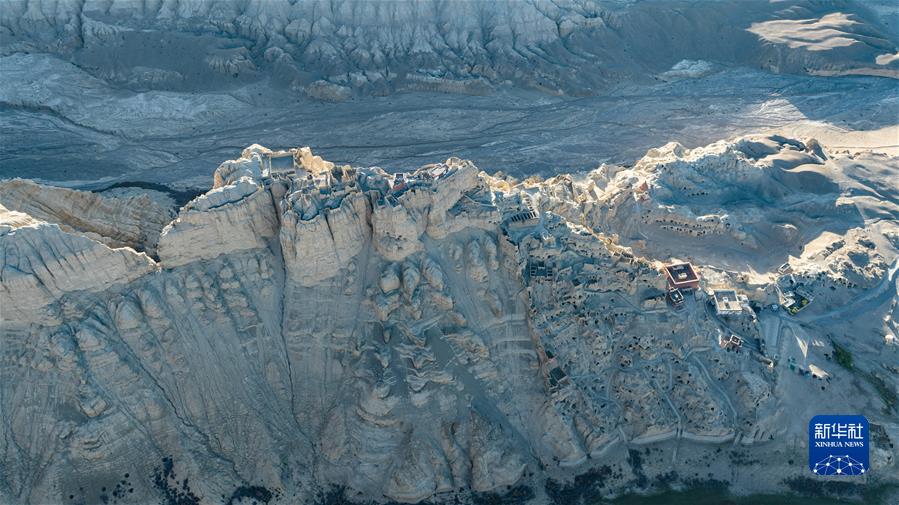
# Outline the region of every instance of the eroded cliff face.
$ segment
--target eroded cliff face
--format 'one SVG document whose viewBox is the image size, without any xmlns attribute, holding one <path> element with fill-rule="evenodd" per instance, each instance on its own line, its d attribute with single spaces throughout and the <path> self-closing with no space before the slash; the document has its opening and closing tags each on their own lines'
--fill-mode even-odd
<svg viewBox="0 0 899 505">
<path fill-rule="evenodd" d="M 358 94 L 381 95 L 397 91 L 433 91 L 481 95 L 507 83 L 557 94 L 586 95 L 624 80 L 642 80 L 657 72 L 702 73 L 707 60 L 794 73 L 897 75 L 895 34 L 870 11 L 851 2 L 719 2 L 712 12 L 703 5 L 681 0 L 652 5 L 629 0 L 552 2 L 547 0 L 446 2 L 434 1 L 384 2 L 347 1 L 336 4 L 327 1 L 285 2 L 220 0 L 188 3 L 171 0 L 136 3 L 132 1 L 16 0 L 7 2 L 6 14 L 0 22 L 0 44 L 13 50 L 37 50 L 58 54 L 91 71 L 95 76 L 121 86 L 140 89 L 217 88 L 266 76 L 318 100 L 341 101 Z"/>
<path fill-rule="evenodd" d="M 6 207 L 25 213 L 37 219 L 59 225 L 63 231 L 83 235 L 113 248 L 128 247 L 154 256 L 161 231 L 172 218 L 172 212 L 144 195 L 122 198 L 108 198 L 100 194 L 53 187 L 43 186 L 25 179 L 13 179 L 0 182 L 0 199 Z"/>
<path fill-rule="evenodd" d="M 37 199 L 15 200 L 21 209 L 0 208 L 0 298 L 2 341 L 0 496 L 9 503 L 234 503 L 243 497 L 266 503 L 324 503 L 339 496 L 354 501 L 448 501 L 506 494 L 514 500 L 564 503 L 568 496 L 556 481 L 592 471 L 597 480 L 588 487 L 596 496 L 645 487 L 668 467 L 650 465 L 625 449 L 672 440 L 714 448 L 739 441 L 744 447 L 785 436 L 782 403 L 774 393 L 776 373 L 763 360 L 716 349 L 720 325 L 699 303 L 675 314 L 663 302 L 665 282 L 655 265 L 599 232 L 617 222 L 596 213 L 629 187 L 621 170 L 605 190 L 596 186 L 608 174 L 599 169 L 585 182 L 557 179 L 538 184 L 514 184 L 479 173 L 472 163 L 453 159 L 398 177 L 379 170 L 337 167 L 298 149 L 294 170 L 277 172 L 265 169 L 266 149 L 256 146 L 217 170 L 214 189 L 185 206 L 159 236 L 156 260 L 129 247 L 113 248 L 82 228 L 56 221 L 59 212 L 29 213 Z M 652 153 L 634 170 L 662 186 L 671 164 L 648 162 L 663 155 Z M 720 162 L 668 148 L 669 155 L 697 174 Z M 726 172 L 754 162 L 731 145 L 708 148 L 739 160 L 722 164 Z M 812 162 L 823 159 L 803 146 L 796 151 Z M 706 474 L 724 480 L 739 480 L 711 468 Z M 895 468 L 895 459 L 884 459 L 881 468 Z M 750 316 L 745 331 L 759 331 Z M 85 197 L 73 191 L 59 200 Z"/>
</svg>

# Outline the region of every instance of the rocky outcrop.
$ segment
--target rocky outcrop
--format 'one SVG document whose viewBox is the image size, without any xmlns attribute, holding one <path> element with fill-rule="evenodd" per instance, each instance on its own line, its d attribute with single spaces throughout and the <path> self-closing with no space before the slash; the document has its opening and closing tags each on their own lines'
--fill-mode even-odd
<svg viewBox="0 0 899 505">
<path fill-rule="evenodd" d="M 172 210 L 161 206 L 145 195 L 122 198 L 112 198 L 96 193 L 39 185 L 23 178 L 0 182 L 0 204 L 8 209 L 22 212 L 42 221 L 57 224 L 63 231 L 82 234 L 114 248 L 127 247 L 154 255 L 161 230 L 172 219 Z"/>
<path fill-rule="evenodd" d="M 127 248 L 112 249 L 101 243 L 79 234 L 65 232 L 58 225 L 44 222 L 22 213 L 10 211 L 0 205 L 0 277 L 2 284 L 0 291 L 0 302 L 4 322 L 22 324 L 61 324 L 63 315 L 48 307 L 68 296 L 86 296 L 91 293 L 101 294 L 134 280 L 155 270 L 157 265 L 146 255 Z"/>
<path fill-rule="evenodd" d="M 158 252 L 161 266 L 171 268 L 202 259 L 209 259 L 236 252 L 267 247 L 269 239 L 278 235 L 278 220 L 271 194 L 260 182 L 249 177 L 242 177 L 234 183 L 218 187 L 190 202 L 179 212 L 178 217 L 164 228 L 159 238 Z"/>
<path fill-rule="evenodd" d="M 477 169 L 470 161 L 451 158 L 444 163 L 433 168 L 439 170 L 448 170 L 449 174 L 436 189 L 431 201 L 431 210 L 429 214 L 429 233 L 439 235 L 438 229 L 447 219 L 447 212 L 458 203 L 462 195 L 475 189 L 480 182 Z"/>
<path fill-rule="evenodd" d="M 479 492 L 488 492 L 512 485 L 520 480 L 526 468 L 525 460 L 508 445 L 508 434 L 504 434 L 501 427 L 482 418 L 477 412 L 473 411 L 468 429 L 471 458 L 472 489 Z"/>
<path fill-rule="evenodd" d="M 279 238 L 286 268 L 291 278 L 302 285 L 311 286 L 336 275 L 344 268 L 348 266 L 350 261 L 369 245 L 372 229 L 369 223 L 371 214 L 370 203 L 365 196 L 357 194 L 344 199 L 338 208 L 328 209 L 306 221 L 292 209 L 286 210 L 282 216 Z"/>
<path fill-rule="evenodd" d="M 416 221 L 409 209 L 404 206 L 388 201 L 379 201 L 374 205 L 371 220 L 374 246 L 379 253 L 392 261 L 401 261 L 409 255 L 422 250 L 422 244 L 419 238 L 423 231 L 423 225 Z"/>
<path fill-rule="evenodd" d="M 262 161 L 262 156 L 271 155 L 271 150 L 255 144 L 243 150 L 241 158 L 234 160 L 229 160 L 221 164 L 214 172 L 212 189 L 217 189 L 229 185 L 237 183 L 240 179 L 246 177 L 253 180 L 257 180 L 261 177 L 263 168 Z"/>
<path fill-rule="evenodd" d="M 302 149 L 291 150 L 293 169 L 265 170 L 273 152 L 256 144 L 215 171 L 212 190 L 189 202 L 158 237 L 158 262 L 128 247 L 112 248 L 96 233 L 53 224 L 0 206 L 0 420 L 7 436 L 0 437 L 0 501 L 12 503 L 103 503 L 120 499 L 204 504 L 252 499 L 270 505 L 321 501 L 370 502 L 569 502 L 576 491 L 559 483 L 576 475 L 603 496 L 651 488 L 653 481 L 690 483 L 671 473 L 671 460 L 711 461 L 706 476 L 742 486 L 730 468 L 736 463 L 778 475 L 769 488 L 782 492 L 782 478 L 807 474 L 805 465 L 786 465 L 803 450 L 790 431 L 796 409 L 828 399 L 883 424 L 888 418 L 872 395 L 832 395 L 771 358 L 759 344 L 773 325 L 789 326 L 788 346 L 817 324 L 860 312 L 868 325 L 894 295 L 896 225 L 889 222 L 803 238 L 803 253 L 790 261 L 791 277 L 779 276 L 784 290 L 810 289 L 822 310 L 798 323 L 762 309 L 724 320 L 702 299 L 709 283 L 726 284 L 762 299 L 775 270 L 729 272 L 713 264 L 701 264 L 703 288 L 674 308 L 653 253 L 675 242 L 657 230 L 633 248 L 620 245 L 662 212 L 676 213 L 687 223 L 711 225 L 704 208 L 732 209 L 719 236 L 728 236 L 727 222 L 746 226 L 752 213 L 775 212 L 751 199 L 739 204 L 677 189 L 707 184 L 722 190 L 779 187 L 776 197 L 788 203 L 831 199 L 832 182 L 815 186 L 831 159 L 814 142 L 754 137 L 688 151 L 674 144 L 650 153 L 633 168 L 611 167 L 543 182 L 500 180 L 479 172 L 472 163 L 453 159 L 401 175 L 364 167 L 339 167 Z M 894 485 L 895 452 L 883 436 L 871 474 Z M 722 348 L 724 329 L 745 341 L 739 353 Z M 802 404 L 777 394 L 785 383 L 802 391 Z M 730 244 L 724 258 L 758 251 Z M 780 452 L 757 467 L 750 460 L 770 455 L 774 443 Z M 810 340 L 809 357 L 821 344 Z"/>
<path fill-rule="evenodd" d="M 337 10 L 322 1 L 287 3 L 221 1 L 186 5 L 175 0 L 162 0 L 135 11 L 129 0 L 100 3 L 75 1 L 19 0 L 10 3 L 0 25 L 9 43 L 68 55 L 73 52 L 94 63 L 94 71 L 114 82 L 144 87 L 208 86 L 223 77 L 250 80 L 269 70 L 275 81 L 321 101 L 343 101 L 357 93 L 379 95 L 400 89 L 484 95 L 505 82 L 555 94 L 582 95 L 629 77 L 644 78 L 671 68 L 683 60 L 696 58 L 781 72 L 861 73 L 896 76 L 895 42 L 870 10 L 843 3 L 827 4 L 804 3 L 787 8 L 777 3 L 724 2 L 713 12 L 690 2 L 645 5 L 641 2 L 596 3 L 584 0 L 556 3 L 541 0 L 455 3 L 427 2 L 384 4 L 350 0 Z M 167 45 L 153 46 L 160 59 L 132 57 L 138 44 L 151 44 L 160 32 L 170 34 Z M 98 56 L 111 54 L 118 63 L 114 67 Z"/>
<path fill-rule="evenodd" d="M 676 142 L 650 150 L 631 168 L 604 165 L 577 182 L 566 176 L 553 177 L 541 191 L 540 204 L 574 222 L 584 220 L 593 229 L 613 229 L 623 244 L 636 247 L 646 254 L 656 256 L 677 255 L 676 249 L 665 247 L 666 240 L 654 240 L 656 250 L 641 250 L 654 237 L 668 237 L 675 241 L 685 240 L 691 254 L 725 245 L 758 257 L 757 251 L 779 251 L 796 254 L 803 242 L 810 239 L 800 232 L 822 219 L 840 221 L 853 212 L 847 202 L 839 198 L 839 188 L 826 174 L 827 155 L 813 138 L 803 141 L 773 135 L 769 136 L 748 136 L 688 150 Z"/>
</svg>

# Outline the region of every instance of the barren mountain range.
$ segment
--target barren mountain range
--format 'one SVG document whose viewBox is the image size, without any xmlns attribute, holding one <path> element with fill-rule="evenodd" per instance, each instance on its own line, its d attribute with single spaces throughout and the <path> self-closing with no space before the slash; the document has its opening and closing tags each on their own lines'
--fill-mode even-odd
<svg viewBox="0 0 899 505">
<path fill-rule="evenodd" d="M 0 4 L 0 503 L 45 504 L 593 504 L 625 494 L 708 487 L 738 495 L 772 493 L 889 504 L 899 499 L 899 275 L 899 44 L 897 8 L 888 1 L 336 1 L 15 0 Z M 814 477 L 806 466 L 809 418 L 831 412 L 864 414 L 870 422 L 871 467 L 863 477 Z"/>
</svg>

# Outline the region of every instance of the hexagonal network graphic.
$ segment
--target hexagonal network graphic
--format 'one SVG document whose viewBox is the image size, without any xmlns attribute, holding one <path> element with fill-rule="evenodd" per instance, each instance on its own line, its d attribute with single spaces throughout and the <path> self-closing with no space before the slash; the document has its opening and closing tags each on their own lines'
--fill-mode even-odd
<svg viewBox="0 0 899 505">
<path fill-rule="evenodd" d="M 823 475 L 860 475 L 866 472 L 864 464 L 853 458 L 848 455 L 828 455 L 827 457 L 817 462 L 812 470 L 814 474 Z"/>
</svg>

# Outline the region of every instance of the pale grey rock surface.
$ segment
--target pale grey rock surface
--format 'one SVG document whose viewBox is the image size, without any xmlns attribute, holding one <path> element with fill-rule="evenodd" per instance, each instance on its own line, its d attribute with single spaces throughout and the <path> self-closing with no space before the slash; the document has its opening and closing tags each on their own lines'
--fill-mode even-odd
<svg viewBox="0 0 899 505">
<path fill-rule="evenodd" d="M 542 1 L 493 2 L 9 0 L 0 7 L 0 432 L 0 502 L 44 504 L 202 503 L 463 502 L 563 503 L 707 478 L 725 482 L 736 492 L 782 492 L 803 486 L 806 421 L 821 407 L 866 414 L 877 429 L 868 484 L 896 486 L 897 246 L 897 7 L 890 1 Z M 676 312 L 666 305 L 660 262 L 689 258 L 701 269 L 704 290 L 732 286 L 763 310 L 727 320 L 717 316 L 702 292 Z M 261 139 L 274 148 L 307 143 L 335 164 L 301 147 L 274 174 L 265 165 L 273 151 L 253 144 L 231 161 L 236 149 Z M 814 302 L 795 317 L 769 308 L 799 283 Z M 855 369 L 846 371 L 831 361 L 832 342 L 853 352 Z M 742 353 L 724 352 L 718 343 L 733 332 L 746 338 Z M 399 184 L 392 174 L 452 155 Z M 831 381 L 799 376 L 787 363 L 825 374 Z M 489 177 L 477 168 L 522 178 L 538 172 L 548 180 Z"/>
<path fill-rule="evenodd" d="M 141 181 L 208 189 L 208 173 L 240 147 L 264 137 L 271 146 L 314 145 L 332 161 L 413 169 L 430 160 L 458 156 L 473 160 L 485 171 L 542 175 L 593 169 L 600 161 L 631 162 L 648 149 L 675 140 L 690 148 L 739 134 L 806 126 L 870 131 L 894 125 L 899 108 L 892 79 L 856 75 L 894 76 L 899 62 L 895 3 L 883 0 L 826 2 L 749 0 L 705 2 L 545 1 L 272 2 L 268 1 L 129 1 L 14 0 L 5 3 L 0 25 L 0 100 L 4 113 L 0 117 L 0 177 L 29 177 L 92 189 L 114 182 Z"/>
<path fill-rule="evenodd" d="M 557 503 L 646 489 L 675 463 L 728 483 L 737 492 L 788 491 L 790 478 L 806 477 L 803 459 L 806 422 L 820 402 L 865 414 L 880 431 L 868 484 L 896 485 L 898 421 L 889 399 L 826 359 L 821 329 L 853 351 L 857 368 L 895 389 L 897 347 L 882 336 L 895 331 L 898 201 L 885 190 L 897 160 L 889 157 L 852 158 L 829 152 L 816 142 L 756 135 L 691 150 L 672 144 L 651 151 L 632 168 L 605 166 L 591 172 L 523 182 L 487 176 L 469 162 L 453 158 L 397 177 L 377 168 L 337 166 L 299 148 L 292 169 L 268 170 L 266 149 L 255 145 L 216 171 L 213 189 L 190 202 L 160 234 L 157 261 L 130 248 L 112 249 L 90 234 L 0 207 L 1 355 L 0 367 L 0 498 L 9 503 L 222 503 L 248 496 L 264 503 L 470 501 L 504 496 L 516 502 Z M 696 257 L 706 286 L 731 285 L 763 307 L 776 301 L 777 268 L 787 256 L 795 280 L 815 295 L 813 305 L 794 318 L 767 310 L 726 320 L 714 315 L 701 292 L 678 312 L 666 306 L 660 261 L 668 261 L 677 242 Z M 734 231 L 770 226 L 750 210 L 799 231 L 762 244 L 741 243 Z M 790 209 L 806 201 L 838 202 L 847 212 L 811 225 Z M 829 373 L 832 384 L 798 375 L 782 362 L 789 355 Z M 737 332 L 748 342 L 741 353 L 726 352 L 717 345 L 723 331 Z M 726 189 L 764 195 L 767 203 L 734 201 Z M 698 229 L 721 237 L 717 246 L 694 242 Z M 732 265 L 761 251 L 768 259 L 751 267 Z M 707 209 L 737 208 L 732 218 L 710 218 Z M 590 484 L 570 488 L 569 478 L 583 473 Z M 713 178 L 719 198 L 698 191 Z M 751 467 L 752 472 L 733 472 L 737 460 Z M 768 358 L 760 353 L 756 339 L 768 342 Z M 881 188 L 875 198 L 858 185 Z M 232 168 L 258 163 L 259 171 Z M 766 464 L 746 463 L 764 454 Z M 679 483 L 696 477 L 678 472 Z M 809 180 L 788 185 L 793 175 Z"/>
<path fill-rule="evenodd" d="M 98 241 L 74 231 L 66 232 L 58 224 L 45 222 L 23 213 L 8 210 L 0 204 L 0 254 L 2 258 L 2 290 L 0 296 L 4 322 L 18 321 L 39 324 L 46 322 L 60 324 L 62 314 L 55 313 L 49 306 L 65 296 L 88 296 L 92 293 L 101 294 L 108 289 L 123 285 L 155 270 L 156 263 L 145 254 L 126 247 L 112 249 Z"/>
<path fill-rule="evenodd" d="M 159 239 L 158 251 L 161 264 L 167 267 L 179 266 L 199 259 L 212 258 L 241 251 L 258 249 L 266 245 L 266 240 L 278 234 L 278 220 L 271 194 L 261 185 L 261 181 L 246 177 L 242 177 L 234 183 L 216 188 L 197 198 L 181 209 L 177 217 L 162 230 Z"/>
<path fill-rule="evenodd" d="M 173 211 L 143 194 L 128 195 L 122 198 L 110 197 L 102 194 L 51 187 L 44 187 L 24 178 L 0 182 L 0 200 L 7 209 L 22 212 L 37 219 L 58 224 L 64 231 L 75 232 L 86 235 L 111 247 L 128 247 L 151 254 L 155 254 L 160 232 L 171 220 Z"/>
<path fill-rule="evenodd" d="M 861 3 L 717 1 L 713 10 L 698 2 L 567 1 L 383 2 L 356 1 L 332 2 L 207 1 L 186 3 L 170 0 L 157 2 L 16 0 L 8 3 L 2 23 L 4 41 L 13 47 L 42 49 L 70 56 L 82 66 L 95 66 L 98 76 L 125 84 L 176 89 L 198 83 L 208 86 L 221 78 L 248 79 L 264 71 L 316 98 L 339 101 L 358 93 L 383 93 L 406 88 L 481 93 L 505 81 L 553 92 L 580 95 L 618 80 L 662 72 L 691 55 L 695 59 L 727 61 L 785 72 L 860 72 L 897 74 L 896 62 L 877 63 L 876 56 L 896 53 L 895 34 Z M 122 57 L 139 54 L 139 66 Z M 172 33 L 160 41 L 159 32 Z"/>
</svg>

